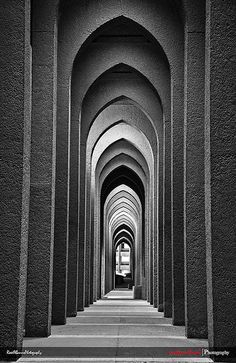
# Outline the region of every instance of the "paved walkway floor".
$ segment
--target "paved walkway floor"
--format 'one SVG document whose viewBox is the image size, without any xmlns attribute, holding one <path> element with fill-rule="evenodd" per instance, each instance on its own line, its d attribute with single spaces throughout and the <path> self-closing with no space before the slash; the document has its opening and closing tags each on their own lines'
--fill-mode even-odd
<svg viewBox="0 0 236 363">
<path fill-rule="evenodd" d="M 103 299 L 98 301 L 82 312 L 78 312 L 77 317 L 67 319 L 67 324 L 59 326 L 52 326 L 52 335 L 47 338 L 24 338 L 24 350 L 39 351 L 43 354 L 35 358 L 21 358 L 18 362 L 83 362 L 144 362 L 177 362 L 181 363 L 186 362 L 211 362 L 211 360 L 204 358 L 191 358 L 187 356 L 174 358 L 170 352 L 177 352 L 190 351 L 199 352 L 202 348 L 207 347 L 207 340 L 186 339 L 184 332 L 184 327 L 174 326 L 171 323 L 171 319 L 164 318 L 162 313 L 159 312 L 144 300 L 132 300 L 132 291 L 128 290 L 113 290 Z"/>
</svg>

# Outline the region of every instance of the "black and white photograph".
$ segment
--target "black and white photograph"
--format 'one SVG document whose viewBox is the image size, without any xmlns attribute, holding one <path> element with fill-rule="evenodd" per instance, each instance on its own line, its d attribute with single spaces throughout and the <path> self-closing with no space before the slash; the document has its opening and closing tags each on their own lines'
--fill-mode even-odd
<svg viewBox="0 0 236 363">
<path fill-rule="evenodd" d="M 0 0 L 0 361 L 24 363 L 190 363 L 236 362 L 236 63 L 236 0 Z"/>
</svg>

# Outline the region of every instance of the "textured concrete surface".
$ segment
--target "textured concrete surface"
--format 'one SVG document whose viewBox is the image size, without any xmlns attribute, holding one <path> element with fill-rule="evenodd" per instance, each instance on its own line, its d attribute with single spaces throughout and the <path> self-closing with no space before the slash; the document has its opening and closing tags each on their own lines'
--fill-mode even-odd
<svg viewBox="0 0 236 363">
<path fill-rule="evenodd" d="M 171 210 L 172 216 L 171 223 L 172 261 L 172 313 L 173 323 L 179 325 L 184 325 L 185 321 L 184 285 L 184 161 L 183 157 L 184 147 L 184 137 L 183 133 L 184 129 L 184 107 L 183 103 L 184 99 L 183 85 L 183 62 L 180 62 L 178 70 L 173 78 L 172 87 L 173 98 L 172 99 L 171 132 L 172 137 L 171 142 L 171 186 Z"/>
<path fill-rule="evenodd" d="M 207 0 L 207 31 L 206 72 L 207 77 L 206 88 L 206 151 L 205 155 L 206 171 L 206 186 L 205 190 L 206 206 L 207 258 L 207 282 L 209 342 L 211 346 L 223 347 L 236 346 L 236 336 L 235 332 L 236 322 L 236 272 L 235 263 L 236 255 L 235 232 L 235 213 L 236 201 L 235 186 L 236 168 L 235 137 L 236 133 L 235 126 L 235 47 L 236 2 L 232 0 L 227 0 L 225 4 L 218 0 L 212 1 Z"/>
<path fill-rule="evenodd" d="M 54 18 L 52 12 L 48 12 L 48 5 L 43 1 L 33 1 L 32 6 L 33 15 L 32 22 L 32 104 L 31 163 L 31 177 L 29 223 L 28 264 L 27 277 L 27 296 L 25 330 L 27 336 L 46 336 L 50 334 L 51 318 L 52 287 L 54 223 L 55 183 L 55 163 L 56 119 L 55 115 L 56 107 L 56 32 L 55 29 L 56 13 L 54 8 Z M 38 21 L 39 14 L 34 13 L 40 4 L 42 18 L 40 24 Z"/>
<path fill-rule="evenodd" d="M 154 285 L 156 289 L 156 295 L 154 292 L 154 300 L 153 307 L 157 307 L 159 312 L 163 312 L 163 287 L 164 289 L 163 282 L 163 263 L 164 257 L 163 259 L 164 243 L 164 204 L 165 200 L 164 193 L 164 162 L 163 157 L 164 149 L 163 151 L 164 145 L 160 154 L 160 162 L 159 177 L 160 175 L 159 182 L 159 199 L 157 215 L 158 219 L 158 226 L 157 235 L 154 240 L 154 247 L 156 243 L 156 247 L 154 253 Z M 157 254 L 159 257 L 158 259 L 156 258 Z M 161 159 L 162 156 L 162 161 Z"/>
<path fill-rule="evenodd" d="M 59 87 L 57 96 L 59 100 L 61 96 L 63 101 L 59 103 L 57 111 L 57 126 L 56 149 L 56 172 L 55 195 L 55 210 L 54 233 L 54 245 L 53 268 L 53 283 L 52 306 L 52 320 L 53 324 L 63 324 L 66 322 L 67 302 L 67 298 L 68 254 L 68 222 L 69 218 L 68 211 L 68 200 L 69 194 L 68 185 L 69 167 L 68 163 L 69 145 L 69 126 L 68 121 L 65 128 L 65 114 L 68 118 L 69 112 L 69 104 L 66 102 L 68 89 Z"/>
<path fill-rule="evenodd" d="M 155 0 L 149 1 L 149 6 L 144 2 L 140 3 L 139 1 L 128 2 L 124 4 L 119 3 L 115 0 L 109 1 L 105 0 L 101 6 L 97 6 L 97 4 L 91 1 L 88 7 L 88 2 L 80 3 L 74 3 L 73 1 L 71 6 L 67 6 L 64 10 L 61 19 L 59 33 L 60 31 L 60 48 L 61 46 L 60 56 L 62 60 L 61 66 L 64 67 L 64 74 L 70 73 L 72 63 L 78 50 L 85 40 L 88 34 L 90 34 L 107 22 L 120 16 L 127 17 L 140 25 L 155 37 L 165 51 L 169 60 L 174 63 L 174 56 L 180 57 L 178 53 L 182 38 L 182 25 L 179 19 L 178 12 L 168 12 L 168 3 L 164 1 L 157 3 Z M 93 22 L 96 15 L 97 22 Z M 73 36 L 77 33 L 77 37 Z"/>
<path fill-rule="evenodd" d="M 1 77 L 0 88 L 1 100 L 0 104 L 1 124 L 0 142 L 1 164 L 1 195 L 0 199 L 1 209 L 1 218 L 0 222 L 1 228 L 0 269 L 0 347 L 10 346 L 15 347 L 21 347 L 23 336 L 25 309 L 27 262 L 28 228 L 30 174 L 30 144 L 31 122 L 30 112 L 31 102 L 31 90 L 30 71 L 31 67 L 30 46 L 30 0 L 17 0 L 8 4 L 1 2 L 0 7 L 0 73 Z"/>
<path fill-rule="evenodd" d="M 84 213 L 79 213 L 79 229 L 78 234 L 79 242 L 78 240 L 79 245 L 78 260 L 78 277 L 79 275 L 78 284 L 78 292 L 77 311 L 83 311 L 84 307 L 84 270 L 85 248 L 85 243 L 84 239 L 85 227 L 85 213 L 83 212 Z M 85 179 L 84 177 L 80 177 L 80 181 L 79 198 L 80 207 L 85 204 L 85 193 L 81 191 L 85 191 Z M 80 174 L 81 176 L 85 175 L 85 163 L 81 162 L 80 165 Z M 85 150 L 86 150 L 85 144 L 81 141 L 81 153 L 85 154 Z M 72 189 L 72 193 L 74 196 L 74 192 Z"/>
<path fill-rule="evenodd" d="M 164 183 L 163 187 L 164 195 L 164 205 L 163 222 L 164 228 L 163 232 L 164 236 L 163 237 L 163 309 L 165 317 L 172 317 L 172 255 L 171 232 L 171 156 L 168 152 L 171 148 L 171 125 L 170 120 L 165 120 L 164 129 L 164 162 L 163 160 L 164 168 Z"/>
<path fill-rule="evenodd" d="M 184 321 L 188 337 L 206 336 L 206 311 L 207 315 L 209 345 L 221 348 L 235 346 L 236 311 L 235 180 L 235 50 L 236 5 L 234 0 L 200 0 L 196 2 L 176 0 L 119 1 L 115 0 L 45 1 L 14 0 L 0 4 L 1 144 L 1 229 L 2 235 L 0 257 L 1 286 L 0 305 L 1 318 L 0 345 L 21 346 L 24 329 L 27 335 L 46 335 L 50 333 L 51 307 L 53 321 L 59 334 L 41 341 L 42 347 L 50 338 L 57 347 L 63 341 L 68 344 L 97 345 L 108 339 L 110 347 L 122 356 L 128 353 L 128 344 L 137 345 L 143 340 L 153 355 L 155 343 L 178 345 L 182 338 Z M 122 307 L 108 298 L 109 305 L 100 302 L 82 312 L 79 327 L 76 315 L 69 326 L 64 326 L 67 315 L 74 315 L 95 300 L 104 284 L 100 279 L 100 269 L 104 251 L 100 238 L 109 237 L 108 227 L 100 214 L 106 197 L 113 188 L 124 182 L 136 190 L 143 207 L 135 210 L 130 199 L 126 208 L 123 200 L 120 205 L 125 211 L 112 227 L 122 222 L 132 225 L 130 218 L 143 211 L 137 234 L 138 247 L 135 269 L 138 283 L 142 283 L 143 296 L 160 309 L 175 324 L 169 335 L 169 326 L 164 317 L 152 313 L 150 305 L 135 305 L 126 298 Z M 159 231 L 160 242 L 157 246 L 157 228 L 162 218 L 162 177 L 157 168 L 148 172 L 148 157 L 139 137 L 128 141 L 137 145 L 137 150 L 119 141 L 110 147 L 106 139 L 107 150 L 101 156 L 95 169 L 85 164 L 87 135 L 97 116 L 121 97 L 128 99 L 144 113 L 157 132 L 160 152 L 152 145 L 155 166 L 163 157 L 164 171 L 163 266 L 164 286 L 159 283 L 162 273 L 162 261 L 157 261 L 157 251 L 162 254 L 161 227 Z M 146 120 L 139 117 L 138 129 L 145 135 Z M 54 233 L 53 293 L 51 305 L 52 251 Z M 57 155 L 54 222 L 54 195 L 55 143 Z M 118 215 L 119 208 L 111 205 L 105 210 L 106 218 L 110 212 Z M 103 140 L 98 127 L 95 140 Z M 31 110 L 33 123 L 32 138 L 30 133 Z M 58 24 L 52 26 L 58 9 Z M 96 174 L 90 185 L 91 170 Z M 30 247 L 27 252 L 28 226 Z M 111 246 L 107 262 L 111 263 Z M 157 221 L 156 207 L 161 212 Z M 25 299 L 28 279 L 27 307 Z M 89 323 L 95 326 L 94 336 Z M 205 247 L 207 273 L 205 278 Z M 30 161 L 30 141 L 33 155 Z M 125 155 L 119 155 L 121 145 Z M 132 352 L 138 355 L 138 345 Z M 162 150 L 162 137 L 166 143 Z M 29 201 L 30 205 L 30 217 L 28 225 Z M 137 324 L 132 320 L 141 317 Z M 57 25 L 59 38 L 56 43 Z M 55 53 L 59 61 L 57 67 Z"/>
<path fill-rule="evenodd" d="M 206 253 L 205 230 L 204 169 L 204 114 L 205 100 L 203 91 L 205 79 L 204 67 L 205 61 L 205 32 L 189 33 L 186 32 L 185 39 L 185 104 L 186 108 L 185 113 L 185 319 L 186 333 L 189 338 L 207 338 L 207 310 L 206 287 Z"/>
</svg>

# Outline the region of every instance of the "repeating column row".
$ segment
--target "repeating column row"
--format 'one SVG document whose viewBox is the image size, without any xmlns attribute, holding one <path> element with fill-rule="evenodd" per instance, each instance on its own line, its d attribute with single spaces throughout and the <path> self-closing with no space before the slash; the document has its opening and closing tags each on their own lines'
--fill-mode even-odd
<svg viewBox="0 0 236 363">
<path fill-rule="evenodd" d="M 91 183 L 91 171 L 95 173 L 95 181 L 99 182 L 96 168 L 92 169 L 92 159 L 85 160 L 88 135 L 80 140 L 80 124 L 84 119 L 83 107 L 71 122 L 71 78 L 62 76 L 65 64 L 59 61 L 65 57 L 61 47 L 57 53 L 57 24 L 56 2 L 40 8 L 43 23 L 33 16 L 30 30 L 30 2 L 17 0 L 13 8 L 0 5 L 3 15 L 1 36 L 4 40 L 0 59 L 3 72 L 1 92 L 4 96 L 1 108 L 2 118 L 3 185 L 2 202 L 5 211 L 2 222 L 3 244 L 1 251 L 1 293 L 0 307 L 2 321 L 0 342 L 2 346 L 21 346 L 24 329 L 27 336 L 46 336 L 50 334 L 51 320 L 55 324 L 66 324 L 66 316 L 72 316 L 101 296 L 101 273 L 103 269 L 102 240 L 106 231 L 99 221 L 105 223 L 101 201 L 103 188 Z M 236 204 L 234 199 L 235 141 L 233 86 L 233 52 L 232 45 L 235 35 L 235 2 L 227 0 L 227 8 L 217 1 L 206 0 L 206 11 L 197 24 L 187 23 L 180 47 L 180 55 L 175 64 L 173 56 L 170 71 L 171 84 L 168 102 L 156 87 L 162 112 L 155 121 L 147 109 L 144 113 L 157 130 L 157 121 L 161 126 L 157 133 L 158 146 L 154 153 L 154 162 L 147 177 L 141 228 L 136 236 L 142 245 L 135 261 L 141 261 L 143 292 L 145 297 L 176 324 L 186 326 L 186 336 L 193 338 L 208 338 L 211 346 L 221 347 L 235 346 L 235 260 L 236 255 L 234 222 Z M 105 178 L 112 162 L 120 163 L 115 148 L 108 150 L 114 158 L 104 159 L 99 175 Z M 120 159 L 128 165 L 139 168 L 131 154 L 137 152 L 130 149 L 129 159 Z M 134 98 L 135 89 L 125 86 L 125 92 Z M 106 188 L 113 188 L 111 180 Z M 107 105 L 100 103 L 99 110 Z M 124 87 L 124 82 L 116 87 Z"/>
</svg>

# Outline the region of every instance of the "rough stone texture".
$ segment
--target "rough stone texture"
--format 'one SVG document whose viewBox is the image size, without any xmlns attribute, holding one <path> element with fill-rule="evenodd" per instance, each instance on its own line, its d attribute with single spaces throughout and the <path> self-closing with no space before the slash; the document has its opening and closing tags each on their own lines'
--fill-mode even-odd
<svg viewBox="0 0 236 363">
<path fill-rule="evenodd" d="M 79 239 L 78 232 L 79 234 L 78 225 L 79 220 L 78 213 L 79 204 L 78 206 L 79 198 L 78 199 L 79 190 L 79 181 L 78 177 L 79 175 L 77 165 L 79 166 L 78 157 L 78 141 L 80 141 L 79 128 L 78 122 L 71 122 L 74 126 L 72 131 L 71 129 L 71 135 L 73 131 L 74 137 L 71 138 L 70 149 L 70 177 L 69 210 L 69 235 L 68 258 L 68 278 L 67 301 L 67 316 L 76 316 L 77 312 L 78 296 L 78 276 L 82 276 L 78 273 L 79 253 Z"/>
<path fill-rule="evenodd" d="M 90 303 L 90 290 L 89 286 L 90 282 L 91 266 L 92 261 L 91 258 L 92 252 L 92 247 L 90 231 L 90 222 L 87 214 L 86 222 L 85 235 L 84 240 L 85 238 L 85 283 L 84 281 L 85 292 L 84 307 L 88 307 Z M 85 208 L 84 212 L 86 216 L 86 213 L 89 208 L 90 200 L 90 184 L 86 182 L 85 193 L 85 199 L 86 197 Z"/>
<path fill-rule="evenodd" d="M 55 25 L 56 21 L 56 14 L 49 19 L 47 15 L 48 9 L 48 5 L 43 1 L 32 1 L 32 11 L 33 15 L 32 22 L 32 121 L 31 148 L 31 173 L 29 227 L 28 263 L 27 280 L 27 297 L 25 331 L 26 336 L 50 336 L 51 326 L 52 281 L 53 265 L 54 212 L 55 194 L 55 165 L 56 117 L 55 113 L 56 109 L 56 29 Z M 40 25 L 38 21 L 39 14 L 35 12 L 37 11 L 40 2 L 42 15 Z"/>
<path fill-rule="evenodd" d="M 140 25 L 144 29 L 156 38 L 161 45 L 169 60 L 170 64 L 174 64 L 174 58 L 179 56 L 179 45 L 181 48 L 182 28 L 182 24 L 180 23 L 178 13 L 169 10 L 169 3 L 163 0 L 161 1 L 152 0 L 148 1 L 148 7 L 146 1 L 141 2 L 138 0 L 122 3 L 115 0 L 103 0 L 102 5 L 92 1 L 72 2 L 67 6 L 61 17 L 61 22 L 60 33 L 61 59 L 64 64 L 64 74 L 66 79 L 71 71 L 72 65 L 78 50 L 85 41 L 87 37 L 107 22 L 123 16 Z M 93 21 L 96 17 L 96 22 Z"/>
<path fill-rule="evenodd" d="M 164 237 L 164 222 L 163 224 L 164 218 L 164 193 L 163 189 L 164 185 L 164 176 L 163 178 L 164 170 L 164 159 L 162 163 L 160 159 L 160 166 L 159 173 L 160 171 L 159 186 L 159 193 L 158 216 L 158 242 L 156 254 L 154 254 L 155 264 L 157 265 L 156 270 L 157 268 L 156 274 L 157 294 L 156 301 L 154 301 L 154 307 L 158 307 L 158 311 L 163 312 L 163 259 Z M 163 150 L 162 152 L 162 158 L 163 156 Z M 163 147 L 164 150 L 164 144 Z"/>
<path fill-rule="evenodd" d="M 52 314 L 52 324 L 66 324 L 67 300 L 67 285 L 68 263 L 68 241 L 69 207 L 68 203 L 69 197 L 69 171 L 70 173 L 69 162 L 70 136 L 69 104 L 67 103 L 68 97 L 68 88 L 60 85 L 59 87 L 57 96 L 59 101 L 57 108 L 57 126 L 56 149 L 56 180 L 55 203 L 54 242 L 53 276 Z"/>
<path fill-rule="evenodd" d="M 78 294 L 77 307 L 77 311 L 83 311 L 84 309 L 84 251 L 85 253 L 84 243 L 80 238 L 79 240 L 79 250 L 78 255 L 79 253 L 78 270 Z M 80 227 L 79 231 L 80 231 L 82 227 Z"/>
<path fill-rule="evenodd" d="M 158 261 L 157 254 L 158 256 L 157 250 L 158 252 L 158 246 L 159 240 L 157 239 L 157 235 L 154 236 L 153 247 L 153 282 L 152 286 L 153 292 L 153 307 L 157 308 L 158 306 Z M 157 218 L 153 219 L 156 220 L 156 219 Z"/>
<path fill-rule="evenodd" d="M 182 60 L 178 65 L 178 69 L 173 77 L 172 86 L 172 106 L 171 129 L 172 140 L 171 141 L 171 155 L 172 161 L 171 165 L 172 199 L 172 218 L 171 225 L 172 233 L 171 237 L 172 245 L 172 314 L 173 324 L 178 325 L 184 325 L 185 320 L 184 285 L 184 162 L 183 158 L 184 146 L 184 139 L 183 135 L 184 131 L 184 105 L 183 76 L 182 72 L 183 68 Z"/>
<path fill-rule="evenodd" d="M 0 65 L 1 81 L 0 86 L 1 100 L 0 104 L 1 124 L 1 207 L 2 211 L 1 218 L 0 279 L 0 346 L 14 348 L 22 346 L 25 310 L 27 260 L 28 226 L 30 171 L 29 163 L 30 157 L 30 132 L 31 120 L 30 116 L 31 102 L 31 85 L 30 24 L 30 0 L 16 0 L 10 3 L 0 2 Z"/>
<path fill-rule="evenodd" d="M 205 15 L 206 1 L 204 0 L 199 0 L 196 2 L 189 2 L 189 0 L 177 0 L 183 3 L 183 5 L 185 13 L 185 30 L 186 30 L 190 33 L 205 32 Z"/>
<path fill-rule="evenodd" d="M 90 287 L 89 285 L 90 290 L 89 294 L 90 298 L 89 304 L 93 304 L 94 301 L 96 301 L 96 297 L 95 288 L 94 284 L 96 284 L 95 280 L 96 272 L 96 247 L 94 237 L 94 221 L 92 220 L 93 223 L 91 223 L 90 231 L 91 249 L 91 256 L 90 275 Z M 91 216 L 94 216 L 94 204 L 92 204 L 92 199 L 91 201 Z"/>
<path fill-rule="evenodd" d="M 163 308 L 165 317 L 172 317 L 172 258 L 171 235 L 171 158 L 169 153 L 171 142 L 171 122 L 165 119 L 164 130 L 164 180 L 163 187 L 164 197 L 163 230 L 163 238 L 164 242 L 163 249 Z"/>
<path fill-rule="evenodd" d="M 236 5 L 234 0 L 207 0 L 205 96 L 205 135 L 203 133 L 203 99 L 204 55 L 205 1 L 169 0 L 126 1 L 108 0 L 96 1 L 90 0 L 70 1 L 65 0 L 59 18 L 59 43 L 57 129 L 57 157 L 55 211 L 55 242 L 53 294 L 53 323 L 64 324 L 67 315 L 74 315 L 107 289 L 113 288 L 113 279 L 109 274 L 113 265 L 109 221 L 115 229 L 122 222 L 132 227 L 131 217 L 138 222 L 135 258 L 135 283 L 142 286 L 142 296 L 156 305 L 157 271 L 161 282 L 162 267 L 160 256 L 162 252 L 161 240 L 156 244 L 156 207 L 162 208 L 157 192 L 162 176 L 157 174 L 158 166 L 148 173 L 149 157 L 140 139 L 118 140 L 109 146 L 109 137 L 94 172 L 95 176 L 91 183 L 91 168 L 85 161 L 87 136 L 94 119 L 106 105 L 122 95 L 134 103 L 126 110 L 132 120 L 138 115 L 130 109 L 136 105 L 149 117 L 150 125 L 141 117 L 132 124 L 144 134 L 151 124 L 158 133 L 160 153 L 151 145 L 154 155 L 154 165 L 162 162 L 163 114 L 165 121 L 164 189 L 163 252 L 164 300 L 160 299 L 162 286 L 159 282 L 158 308 L 164 308 L 166 316 L 173 316 L 173 324 L 183 324 L 185 316 L 187 335 L 193 337 L 206 336 L 205 262 L 205 246 L 207 259 L 207 303 L 209 342 L 211 347 L 224 348 L 236 346 L 236 307 L 235 184 L 235 119 L 234 82 Z M 1 124 L 1 149 L 3 157 L 2 195 L 3 215 L 1 223 L 3 238 L 0 254 L 1 285 L 0 308 L 1 313 L 0 346 L 21 347 L 24 325 L 28 219 L 31 87 L 30 63 L 30 16 L 29 1 L 13 0 L 0 3 L 0 8 Z M 30 204 L 30 233 L 26 333 L 30 335 L 46 335 L 50 334 L 53 222 L 54 183 L 55 110 L 53 106 L 55 99 L 55 30 L 52 25 L 59 0 L 45 1 L 32 0 L 33 92 L 33 119 Z M 105 192 L 101 189 L 105 179 L 110 193 L 125 180 L 138 194 L 143 208 L 136 208 L 132 198 L 103 208 Z M 81 46 L 92 33 L 98 35 L 103 25 L 109 21 L 107 38 L 94 39 L 81 50 Z M 111 124 L 122 120 L 107 119 L 91 143 L 92 147 Z M 109 26 L 123 24 L 124 38 L 117 40 L 117 34 L 109 34 Z M 106 238 L 108 268 L 105 276 L 102 261 L 105 246 L 99 240 Z M 203 209 L 204 202 L 203 179 L 203 141 L 205 136 L 205 216 Z M 184 27 L 186 36 L 185 61 L 185 104 L 183 95 Z M 146 39 L 127 40 L 127 33 Z M 122 177 L 114 171 L 123 165 Z M 126 68 L 122 76 L 117 64 Z M 204 229 L 204 217 L 206 224 L 206 247 Z M 119 215 L 120 208 L 124 209 L 124 215 Z M 71 79 L 76 82 L 70 90 Z M 182 5 L 178 11 L 174 4 Z M 94 257 L 98 260 L 92 268 Z M 185 126 L 183 109 L 185 105 Z M 153 185 L 157 188 L 151 193 Z"/>
<path fill-rule="evenodd" d="M 69 236 L 68 259 L 68 280 L 67 285 L 68 283 L 67 294 L 67 316 L 70 317 L 76 316 L 77 312 L 77 308 L 78 286 L 78 232 L 78 220 L 76 224 L 72 222 L 72 219 L 70 219 L 69 226 Z M 71 203 L 70 204 L 70 212 L 71 210 Z M 74 216 L 73 219 L 74 222 Z"/>
<path fill-rule="evenodd" d="M 78 240 L 79 245 L 78 262 L 78 292 L 77 311 L 83 311 L 84 307 L 84 274 L 85 248 L 85 244 L 84 240 L 85 234 L 85 214 L 81 207 L 85 205 L 85 192 L 84 194 L 85 186 L 85 161 L 84 163 L 81 159 L 80 166 L 80 179 L 79 200 L 79 204 L 81 212 L 80 214 L 79 212 L 79 230 L 78 234 L 79 242 Z M 82 139 L 80 144 L 81 150 L 81 155 L 86 154 L 85 151 L 85 145 Z"/>
<path fill-rule="evenodd" d="M 236 204 L 235 191 L 236 169 L 235 137 L 236 133 L 235 126 L 235 50 L 236 4 L 234 0 L 223 1 L 217 0 L 211 1 L 207 0 L 206 53 L 206 144 L 205 157 L 206 177 L 205 181 L 207 249 L 207 285 L 209 344 L 213 347 L 236 347 L 236 254 L 235 232 Z"/>
<path fill-rule="evenodd" d="M 207 338 L 207 313 L 206 290 L 206 254 L 205 231 L 205 210 L 204 187 L 204 94 L 205 74 L 204 70 L 205 56 L 205 34 L 200 32 L 190 33 L 186 32 L 185 37 L 185 317 L 186 335 L 190 338 Z"/>
<path fill-rule="evenodd" d="M 149 301 L 152 306 L 153 303 L 153 297 L 154 293 L 153 288 L 153 270 L 154 264 L 153 257 L 154 243 L 152 233 L 152 228 L 150 232 L 150 237 L 148 243 L 149 241 L 149 261 L 148 265 L 149 269 Z M 152 219 L 151 215 L 150 214 L 150 219 Z"/>
</svg>

